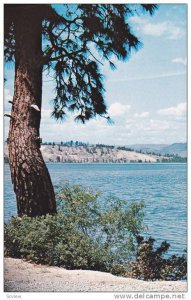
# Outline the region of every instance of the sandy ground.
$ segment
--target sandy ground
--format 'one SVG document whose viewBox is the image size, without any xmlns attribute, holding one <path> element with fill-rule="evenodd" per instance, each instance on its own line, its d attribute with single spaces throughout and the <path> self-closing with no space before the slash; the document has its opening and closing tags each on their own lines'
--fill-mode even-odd
<svg viewBox="0 0 191 300">
<path fill-rule="evenodd" d="M 119 277 L 113 276 L 112 274 L 95 271 L 73 270 L 67 270 L 63 268 L 38 265 L 18 259 L 9 258 L 5 258 L 4 263 L 4 291 L 7 292 L 105 292 L 143 292 L 187 292 L 187 283 L 178 281 L 177 282 L 163 281 L 147 282 L 139 280 Z"/>
</svg>

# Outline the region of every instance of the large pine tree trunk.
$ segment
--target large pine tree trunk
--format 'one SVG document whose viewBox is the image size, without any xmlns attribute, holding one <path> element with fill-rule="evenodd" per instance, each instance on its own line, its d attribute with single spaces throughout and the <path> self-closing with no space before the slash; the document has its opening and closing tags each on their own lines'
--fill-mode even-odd
<svg viewBox="0 0 191 300">
<path fill-rule="evenodd" d="M 18 216 L 27 215 L 32 217 L 42 215 L 56 213 L 55 196 L 49 173 L 42 157 L 40 150 L 39 130 L 41 115 L 39 111 L 30 106 L 35 103 L 41 111 L 42 83 L 42 63 L 41 40 L 41 35 L 42 21 L 39 13 L 38 16 L 38 5 L 20 5 L 19 10 L 16 12 L 14 25 L 16 46 L 15 61 L 15 75 L 14 94 L 9 133 L 9 158 L 12 180 L 17 201 Z"/>
</svg>

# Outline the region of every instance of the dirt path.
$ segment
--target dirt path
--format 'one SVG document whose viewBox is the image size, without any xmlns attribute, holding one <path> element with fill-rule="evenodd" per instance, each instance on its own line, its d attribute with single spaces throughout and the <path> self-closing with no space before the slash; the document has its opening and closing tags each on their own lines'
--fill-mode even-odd
<svg viewBox="0 0 191 300">
<path fill-rule="evenodd" d="M 157 292 L 187 292 L 187 283 L 178 281 L 178 282 L 163 281 L 149 282 L 133 279 L 118 277 L 111 275 L 113 274 L 95 271 L 71 270 L 67 270 L 63 268 L 40 265 L 33 264 L 19 259 L 5 258 L 4 262 L 5 292 L 72 292 L 94 292 L 98 291 L 103 292 L 103 291 L 112 292 L 118 291 L 123 292 Z"/>
</svg>

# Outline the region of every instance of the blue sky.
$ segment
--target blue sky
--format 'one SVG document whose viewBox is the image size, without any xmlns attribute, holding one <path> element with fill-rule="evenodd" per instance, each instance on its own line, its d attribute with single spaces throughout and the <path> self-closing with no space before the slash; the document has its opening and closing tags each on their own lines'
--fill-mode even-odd
<svg viewBox="0 0 191 300">
<path fill-rule="evenodd" d="M 133 52 L 130 59 L 125 63 L 115 61 L 118 70 L 112 71 L 107 64 L 102 67 L 102 71 L 105 77 L 105 86 L 106 90 L 105 97 L 109 113 L 114 122 L 113 126 L 108 124 L 105 119 L 99 118 L 90 121 L 83 125 L 73 121 L 74 115 L 68 115 L 67 119 L 63 122 L 58 122 L 50 117 L 51 111 L 51 106 L 50 101 L 53 97 L 54 93 L 53 91 L 54 87 L 53 82 L 44 75 L 41 130 L 40 130 L 43 141 L 58 141 L 75 140 L 86 141 L 92 143 L 100 143 L 120 145 L 124 145 L 142 143 L 161 143 L 170 144 L 176 142 L 185 142 L 187 138 L 187 122 L 186 118 L 187 112 L 187 6 L 184 4 L 161 4 L 158 9 L 152 17 L 146 15 L 137 17 L 131 17 L 130 22 L 134 28 L 134 32 L 143 43 L 143 47 L 137 52 Z M 8 80 L 5 86 L 4 109 L 7 113 L 10 109 L 8 102 L 13 94 L 13 90 L 14 68 L 9 64 L 5 70 L 5 76 Z M 8 121 L 6 118 L 4 125 L 6 139 L 8 130 Z"/>
</svg>

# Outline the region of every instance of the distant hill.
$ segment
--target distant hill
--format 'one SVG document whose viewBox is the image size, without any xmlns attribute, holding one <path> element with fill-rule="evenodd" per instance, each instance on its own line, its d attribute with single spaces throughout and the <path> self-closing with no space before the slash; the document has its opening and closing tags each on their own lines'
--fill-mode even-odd
<svg viewBox="0 0 191 300">
<path fill-rule="evenodd" d="M 168 154 L 176 155 L 176 154 L 181 157 L 187 157 L 187 143 L 175 143 L 170 145 L 166 144 L 138 144 L 130 145 L 126 146 L 129 147 L 137 151 L 141 151 L 145 153 L 150 152 L 154 152 L 154 153 L 163 155 Z"/>
<path fill-rule="evenodd" d="M 150 145 L 144 145 L 143 148 L 141 144 L 136 147 L 133 145 L 126 147 L 121 147 L 105 145 L 86 145 L 78 146 L 80 145 L 71 146 L 52 143 L 51 145 L 46 143 L 41 145 L 41 151 L 45 162 L 56 162 L 79 163 L 132 163 L 137 162 L 141 163 L 170 162 L 185 162 L 185 159 L 181 158 L 174 158 L 171 154 L 177 154 L 179 148 L 179 152 L 184 153 L 185 147 L 178 147 L 179 144 L 169 145 L 171 146 L 163 145 L 158 145 L 158 149 L 154 144 L 152 148 Z M 8 163 L 8 152 L 7 145 L 5 142 L 4 155 L 4 161 Z M 166 155 L 161 154 L 163 150 L 163 148 Z"/>
<path fill-rule="evenodd" d="M 161 160 L 163 158 L 156 155 L 151 155 L 140 153 L 133 151 L 129 151 L 123 148 L 121 149 L 117 147 L 111 146 L 66 146 L 56 145 L 52 146 L 48 145 L 42 145 L 41 148 L 42 154 L 46 162 L 67 162 L 90 163 L 117 163 L 140 162 L 156 162 Z"/>
<path fill-rule="evenodd" d="M 167 146 L 161 149 L 161 154 L 176 154 L 182 157 L 187 157 L 187 143 L 174 143 L 174 144 Z"/>
<path fill-rule="evenodd" d="M 149 151 L 154 152 L 158 152 L 163 148 L 169 146 L 168 144 L 134 144 L 130 145 L 127 145 L 127 147 L 131 148 L 137 151 L 148 152 L 146 151 L 151 152 Z"/>
</svg>

